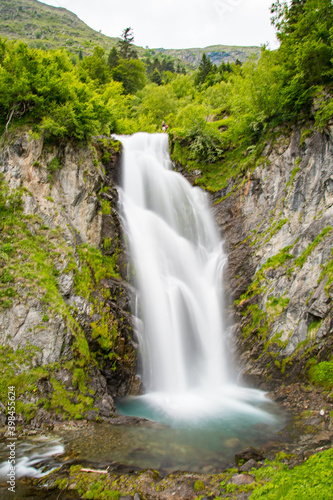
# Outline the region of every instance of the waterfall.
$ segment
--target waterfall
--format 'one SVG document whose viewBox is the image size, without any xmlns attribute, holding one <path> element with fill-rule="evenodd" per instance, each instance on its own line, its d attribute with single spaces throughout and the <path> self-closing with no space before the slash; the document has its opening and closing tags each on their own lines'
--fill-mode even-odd
<svg viewBox="0 0 333 500">
<path fill-rule="evenodd" d="M 199 187 L 192 187 L 185 178 L 173 170 L 168 151 L 168 135 L 161 133 L 152 134 L 138 133 L 132 136 L 121 136 L 117 138 L 123 143 L 122 185 L 119 191 L 124 228 L 130 252 L 137 291 L 137 310 L 139 330 L 139 351 L 142 367 L 142 382 L 150 405 L 158 406 L 162 413 L 179 413 L 185 415 L 217 413 L 232 408 L 240 411 L 246 407 L 247 412 L 254 413 L 262 410 L 246 405 L 249 400 L 263 400 L 263 392 L 239 388 L 234 384 L 230 372 L 226 350 L 223 299 L 223 270 L 227 259 L 210 210 L 206 194 Z"/>
</svg>

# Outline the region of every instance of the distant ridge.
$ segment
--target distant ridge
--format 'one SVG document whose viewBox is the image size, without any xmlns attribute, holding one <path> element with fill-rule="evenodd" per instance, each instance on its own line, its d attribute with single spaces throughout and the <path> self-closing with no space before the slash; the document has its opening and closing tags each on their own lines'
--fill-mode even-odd
<svg viewBox="0 0 333 500">
<path fill-rule="evenodd" d="M 243 46 L 214 45 L 203 48 L 175 49 L 162 49 L 164 48 L 154 49 L 156 53 L 159 52 L 179 59 L 186 64 L 196 67 L 198 66 L 204 53 L 208 56 L 213 63 L 219 65 L 223 62 L 236 62 L 237 58 L 240 62 L 244 62 L 253 54 L 258 58 L 261 50 L 260 47 L 254 46 L 249 47 Z"/>
<path fill-rule="evenodd" d="M 1 0 L 0 7 L 0 37 L 4 37 L 12 40 L 17 39 L 29 44 L 29 46 L 43 49 L 64 48 L 76 55 L 86 55 L 91 54 L 95 46 L 99 45 L 108 51 L 116 44 L 119 38 L 107 36 L 91 28 L 82 21 L 73 13 L 65 8 L 50 6 L 36 0 Z M 234 62 L 238 59 L 243 63 L 251 54 L 260 55 L 260 47 L 245 47 L 218 45 L 214 45 L 204 48 L 174 49 L 165 49 L 161 48 L 149 49 L 138 47 L 139 56 L 148 55 L 153 56 L 159 54 L 168 55 L 181 61 L 187 66 L 194 69 L 198 66 L 204 53 L 209 56 L 212 62 L 218 65 L 222 62 Z"/>
</svg>

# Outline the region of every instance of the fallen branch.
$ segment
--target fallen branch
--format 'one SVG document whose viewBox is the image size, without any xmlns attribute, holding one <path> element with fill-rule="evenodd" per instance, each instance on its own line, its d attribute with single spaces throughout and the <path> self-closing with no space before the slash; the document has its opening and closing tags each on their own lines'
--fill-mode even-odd
<svg viewBox="0 0 333 500">
<path fill-rule="evenodd" d="M 82 468 L 80 471 L 81 472 L 88 472 L 102 474 L 107 474 L 109 469 L 109 467 L 105 470 L 98 470 Z"/>
</svg>

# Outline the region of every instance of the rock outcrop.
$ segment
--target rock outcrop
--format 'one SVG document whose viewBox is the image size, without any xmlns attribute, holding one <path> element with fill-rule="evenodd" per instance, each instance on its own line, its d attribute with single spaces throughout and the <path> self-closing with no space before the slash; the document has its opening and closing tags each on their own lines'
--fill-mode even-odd
<svg viewBox="0 0 333 500">
<path fill-rule="evenodd" d="M 23 133 L 3 145 L 0 154 L 1 186 L 9 185 L 8 195 L 14 193 L 18 200 L 19 213 L 12 211 L 2 219 L 0 257 L 2 261 L 0 319 L 0 344 L 2 348 L 2 363 L 8 362 L 9 353 L 15 353 L 17 359 L 21 359 L 11 373 L 12 377 L 23 377 L 24 372 L 42 367 L 43 377 L 39 376 L 34 389 L 39 397 L 53 399 L 52 408 L 63 412 L 66 416 L 80 418 L 89 414 L 92 418 L 109 416 L 115 413 L 113 398 L 139 389 L 139 382 L 135 375 L 135 355 L 129 298 L 130 287 L 120 278 L 126 274 L 127 257 L 123 246 L 120 221 L 117 211 L 118 198 L 115 182 L 119 181 L 121 144 L 106 137 L 96 138 L 92 146 L 76 146 L 72 144 L 44 144 L 42 138 L 35 139 L 31 133 Z M 24 404 L 31 402 L 29 383 L 17 394 Z M 64 388 L 64 397 L 74 406 L 69 408 L 64 401 L 56 401 L 57 383 Z M 42 405 L 34 397 L 34 410 L 29 418 L 42 412 Z"/>
<path fill-rule="evenodd" d="M 242 375 L 248 380 L 265 388 L 275 387 L 284 382 L 306 379 L 310 365 L 317 362 L 331 359 L 333 336 L 332 328 L 333 322 L 332 300 L 333 292 L 332 266 L 333 224 L 333 141 L 332 130 L 322 133 L 312 130 L 302 131 L 296 127 L 289 138 L 282 134 L 277 140 L 266 144 L 261 163 L 240 182 L 231 179 L 225 189 L 216 194 L 215 216 L 225 240 L 229 258 L 228 295 L 233 297 L 236 307 L 236 327 L 237 349 L 241 356 Z"/>
</svg>

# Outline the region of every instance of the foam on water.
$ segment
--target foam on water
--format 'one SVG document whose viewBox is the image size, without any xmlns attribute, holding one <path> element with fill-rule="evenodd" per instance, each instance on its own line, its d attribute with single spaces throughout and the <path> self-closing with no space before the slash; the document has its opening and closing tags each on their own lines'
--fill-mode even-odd
<svg viewBox="0 0 333 500">
<path fill-rule="evenodd" d="M 16 460 L 15 469 L 15 477 L 18 479 L 25 476 L 40 478 L 46 475 L 56 468 L 47 464 L 53 458 L 64 453 L 64 446 L 58 441 L 44 441 L 40 440 L 39 442 L 31 442 L 19 443 L 15 451 Z M 7 460 L 0 463 L 0 479 L 6 478 L 10 470 L 10 466 Z M 2 448 L 1 455 L 3 459 L 9 451 L 5 443 Z"/>
</svg>

